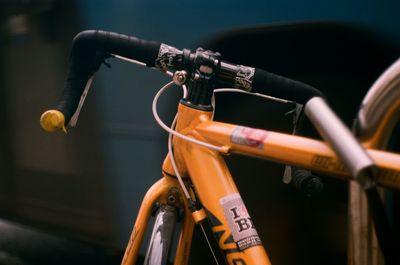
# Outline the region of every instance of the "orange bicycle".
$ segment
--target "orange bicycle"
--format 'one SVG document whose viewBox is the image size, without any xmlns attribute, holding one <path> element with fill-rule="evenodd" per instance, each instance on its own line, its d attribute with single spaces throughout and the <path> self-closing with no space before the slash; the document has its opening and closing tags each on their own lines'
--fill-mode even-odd
<svg viewBox="0 0 400 265">
<path fill-rule="evenodd" d="M 400 189 L 400 154 L 382 150 L 397 123 L 400 112 L 400 61 L 396 62 L 377 82 L 367 95 L 360 110 L 355 127 L 360 144 L 326 104 L 321 92 L 311 86 L 251 67 L 229 63 L 222 60 L 220 54 L 199 48 L 195 51 L 177 49 L 168 45 L 104 31 L 86 31 L 77 35 L 73 42 L 69 71 L 62 96 L 56 108 L 45 112 L 41 118 L 41 126 L 48 131 L 66 130 L 67 125 L 74 126 L 94 75 L 106 58 L 112 57 L 155 68 L 171 76 L 173 80 L 158 92 L 153 103 L 153 112 L 157 121 L 169 134 L 168 148 L 169 152 L 162 167 L 163 177 L 150 188 L 143 200 L 123 259 L 122 264 L 135 264 L 149 220 L 156 207 L 155 222 L 144 264 L 168 264 L 170 257 L 174 258 L 174 264 L 187 264 L 194 226 L 200 225 L 207 239 L 217 264 L 271 264 L 252 220 L 222 156 L 233 153 L 259 157 L 317 172 L 321 172 L 347 180 L 357 181 L 365 191 L 374 220 L 376 233 L 387 264 L 396 264 L 395 243 L 376 187 L 381 186 L 393 189 Z M 322 135 L 326 142 L 304 137 L 213 121 L 213 94 L 224 87 L 231 87 L 237 91 L 271 96 L 304 112 Z M 157 112 L 157 101 L 164 91 L 174 85 L 182 86 L 184 94 L 179 104 L 177 114 L 172 126 L 166 126 L 159 118 Z M 171 248 L 175 225 L 178 221 L 182 223 L 178 242 L 173 255 Z"/>
</svg>

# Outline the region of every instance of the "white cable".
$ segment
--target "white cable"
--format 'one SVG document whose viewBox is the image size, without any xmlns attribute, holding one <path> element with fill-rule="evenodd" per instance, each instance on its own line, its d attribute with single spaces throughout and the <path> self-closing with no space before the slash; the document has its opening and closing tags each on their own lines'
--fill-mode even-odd
<svg viewBox="0 0 400 265">
<path fill-rule="evenodd" d="M 187 141 L 200 145 L 215 151 L 222 152 L 222 147 L 216 146 L 184 135 L 173 130 L 164 123 L 159 116 L 157 110 L 157 106 L 158 100 L 163 93 L 175 83 L 172 81 L 165 85 L 158 91 L 153 100 L 152 109 L 153 115 L 156 121 L 164 130 L 173 135 Z M 280 102 L 287 103 L 292 102 L 287 100 L 286 100 L 265 95 L 256 93 L 251 93 L 243 90 L 228 88 L 221 88 L 213 91 L 217 93 L 222 92 L 232 92 L 243 93 L 253 95 L 264 98 Z M 183 86 L 184 92 L 184 97 L 186 96 L 187 90 L 185 86 Z M 213 99 L 211 104 L 215 105 L 215 100 Z"/>
<path fill-rule="evenodd" d="M 194 143 L 219 152 L 223 152 L 223 151 L 222 147 L 217 146 L 195 139 L 189 137 L 175 131 L 168 127 L 160 118 L 157 112 L 157 105 L 159 97 L 160 97 L 165 90 L 171 87 L 174 83 L 175 82 L 171 81 L 160 89 L 155 96 L 153 100 L 152 107 L 152 109 L 153 115 L 157 123 L 165 130 L 169 133 L 184 140 Z"/>
<path fill-rule="evenodd" d="M 78 104 L 78 106 L 75 112 L 71 118 L 68 124 L 68 126 L 73 127 L 75 127 L 77 123 L 81 110 L 85 101 L 86 97 L 88 93 L 94 78 L 94 74 L 92 74 L 88 80 L 86 84 L 83 92 L 80 98 L 80 100 Z"/>
<path fill-rule="evenodd" d="M 284 103 L 288 103 L 293 102 L 283 99 L 274 97 L 262 94 L 249 92 L 244 90 L 237 89 L 231 88 L 220 88 L 214 90 L 214 93 L 223 92 L 231 92 L 242 93 L 256 96 L 268 99 L 275 101 Z"/>
<path fill-rule="evenodd" d="M 172 133 L 169 133 L 168 142 L 168 149 L 171 163 L 179 183 L 187 200 L 191 200 L 191 198 L 187 189 L 184 183 L 178 170 L 173 152 L 172 143 Z M 206 233 L 202 224 L 200 222 L 200 226 L 208 245 L 210 249 L 214 259 L 217 265 L 219 264 L 215 254 L 213 248 L 212 248 Z M 177 114 L 174 118 L 173 123 L 172 121 L 171 129 L 174 129 L 176 124 L 177 118 Z M 184 93 L 184 96 L 186 96 L 187 89 L 184 85 L 183 89 Z"/>
<path fill-rule="evenodd" d="M 135 60 L 122 56 L 115 54 L 110 54 L 114 57 L 121 60 L 129 62 L 135 64 L 142 66 L 146 66 L 146 64 L 142 62 Z"/>
<path fill-rule="evenodd" d="M 188 90 L 187 89 L 186 85 L 184 85 L 186 84 L 182 85 L 183 93 L 183 98 L 186 98 Z"/>
<path fill-rule="evenodd" d="M 115 54 L 111 54 L 112 57 L 131 63 L 142 66 L 147 66 L 146 63 L 145 63 L 135 60 L 122 56 Z M 169 71 L 164 72 L 171 77 L 173 76 L 173 73 Z M 154 69 L 156 68 L 152 67 L 150 67 Z"/>
<path fill-rule="evenodd" d="M 172 143 L 172 135 L 170 132 L 168 139 L 168 149 L 171 163 L 174 170 L 176 176 L 181 186 L 185 196 L 189 201 L 191 198 L 187 189 L 181 177 L 176 164 L 173 152 Z M 177 115 L 176 115 L 171 126 L 172 130 L 174 128 L 176 123 L 177 117 Z"/>
</svg>

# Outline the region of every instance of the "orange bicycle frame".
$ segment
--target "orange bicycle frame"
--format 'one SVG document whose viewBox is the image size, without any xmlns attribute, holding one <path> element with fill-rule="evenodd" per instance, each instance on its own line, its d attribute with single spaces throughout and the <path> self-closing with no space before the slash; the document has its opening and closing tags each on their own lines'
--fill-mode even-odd
<svg viewBox="0 0 400 265">
<path fill-rule="evenodd" d="M 282 96 L 281 90 L 282 86 L 289 91 L 303 91 L 307 97 L 320 97 L 321 93 L 308 85 L 272 74 L 256 68 L 233 64 L 220 60 L 220 54 L 198 48 L 194 53 L 188 50 L 180 50 L 162 43 L 150 42 L 127 36 L 103 31 L 86 31 L 76 35 L 72 52 L 70 68 L 62 97 L 56 109 L 45 112 L 41 118 L 42 127 L 48 131 L 66 130 L 65 127 L 71 120 L 75 123 L 89 87 L 88 79 L 98 68 L 102 61 L 111 56 L 135 62 L 139 61 L 143 64 L 173 75 L 175 84 L 181 85 L 188 84 L 189 89 L 178 109 L 176 131 L 185 136 L 219 147 L 219 152 L 174 136 L 173 141 L 173 154 L 177 160 L 172 160 L 172 152 L 167 157 L 163 165 L 164 177 L 149 190 L 143 201 L 123 260 L 123 264 L 132 264 L 136 260 L 153 207 L 157 203 L 166 208 L 159 207 L 157 217 L 177 208 L 183 209 L 183 223 L 175 258 L 175 264 L 187 264 L 190 246 L 194 225 L 209 220 L 211 229 L 217 239 L 219 249 L 224 253 L 224 259 L 230 264 L 250 265 L 255 264 L 271 264 L 261 241 L 222 156 L 231 153 L 239 153 L 250 156 L 255 156 L 340 177 L 346 180 L 353 179 L 348 169 L 326 143 L 303 137 L 212 121 L 212 95 L 214 88 L 227 85 L 256 93 L 260 92 L 277 96 Z M 400 155 L 374 149 L 381 146 L 387 132 L 392 132 L 392 121 L 400 106 L 398 99 L 400 94 L 392 82 L 392 78 L 388 78 L 389 82 L 377 87 L 377 97 L 372 94 L 372 103 L 365 114 L 378 113 L 385 115 L 366 115 L 364 119 L 358 120 L 369 122 L 372 116 L 378 121 L 370 127 L 365 127 L 367 132 L 372 131 L 372 135 L 360 134 L 364 148 L 372 159 L 371 164 L 379 170 L 373 181 L 382 186 L 400 190 Z M 301 96 L 290 99 L 305 104 L 305 98 Z M 187 183 L 182 184 L 177 172 Z M 165 226 L 165 231 L 172 235 L 169 227 Z M 175 172 L 172 161 L 176 162 L 177 168 Z M 158 231 L 153 230 L 153 235 L 158 236 Z M 163 259 L 169 255 L 162 256 L 157 258 Z M 198 203 L 193 208 L 192 202 Z M 87 55 L 82 59 L 81 54 Z"/>
<path fill-rule="evenodd" d="M 209 216 L 215 222 L 211 222 L 212 229 L 218 240 L 219 247 L 225 255 L 228 264 L 271 264 L 259 238 L 253 224 L 241 199 L 238 190 L 220 153 L 175 137 L 173 141 L 175 158 L 181 175 L 190 180 L 193 185 L 195 193 Z M 278 162 L 297 166 L 329 174 L 350 180 L 350 174 L 328 145 L 324 142 L 303 137 L 212 121 L 212 112 L 197 110 L 180 104 L 178 110 L 177 131 L 188 136 L 222 147 L 226 154 L 232 152 L 269 159 Z M 169 156 L 163 164 L 164 178 L 152 187 L 145 197 L 132 233 L 125 255 L 123 264 L 132 264 L 138 254 L 138 250 L 150 213 L 152 204 L 157 200 L 163 197 L 172 187 L 179 188 L 177 181 L 173 179 L 174 173 Z M 383 151 L 367 149 L 369 154 L 377 164 L 379 171 L 376 181 L 379 185 L 400 189 L 400 155 Z M 175 258 L 175 264 L 187 264 L 194 223 L 186 202 L 181 204 L 185 209 L 183 227 Z M 248 229 L 250 233 L 244 236 L 236 235 Z"/>
</svg>

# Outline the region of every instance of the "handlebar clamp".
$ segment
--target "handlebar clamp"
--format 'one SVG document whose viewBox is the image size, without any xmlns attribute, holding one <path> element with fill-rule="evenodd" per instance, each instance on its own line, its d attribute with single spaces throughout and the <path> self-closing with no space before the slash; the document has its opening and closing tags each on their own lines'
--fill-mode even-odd
<svg viewBox="0 0 400 265">
<path fill-rule="evenodd" d="M 189 70 L 189 78 L 188 82 L 190 86 L 187 97 L 181 101 L 182 103 L 198 109 L 205 110 L 212 110 L 211 98 L 212 98 L 214 88 L 216 87 L 216 79 L 220 70 L 221 64 L 221 54 L 217 52 L 213 52 L 208 50 L 203 50 L 202 48 L 198 48 L 195 53 L 190 53 L 185 61 L 189 61 L 191 66 Z"/>
</svg>

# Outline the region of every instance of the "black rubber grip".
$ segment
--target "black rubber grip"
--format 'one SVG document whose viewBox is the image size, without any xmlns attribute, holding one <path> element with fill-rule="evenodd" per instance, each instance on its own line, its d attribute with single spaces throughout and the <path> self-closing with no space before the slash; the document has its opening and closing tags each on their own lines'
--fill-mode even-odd
<svg viewBox="0 0 400 265">
<path fill-rule="evenodd" d="M 307 84 L 284 77 L 271 73 L 261 69 L 256 69 L 255 71 L 251 92 L 254 92 L 268 95 L 279 98 L 290 100 L 304 105 L 307 101 L 313 97 L 318 96 L 325 98 L 321 91 Z"/>
<path fill-rule="evenodd" d="M 81 96 L 88 80 L 93 73 L 97 71 L 103 61 L 112 54 L 118 55 L 145 63 L 148 67 L 153 67 L 159 52 L 160 46 L 160 42 L 146 41 L 132 37 L 116 33 L 97 30 L 88 30 L 80 33 L 74 38 L 70 56 L 69 68 L 62 95 L 56 108 L 64 114 L 65 120 L 65 124 L 67 124 L 77 109 Z"/>
<path fill-rule="evenodd" d="M 322 181 L 319 177 L 314 175 L 308 170 L 303 169 L 295 167 L 292 167 L 292 182 L 295 188 L 308 197 L 312 197 L 317 195 L 321 193 L 323 189 L 324 186 Z"/>
</svg>

